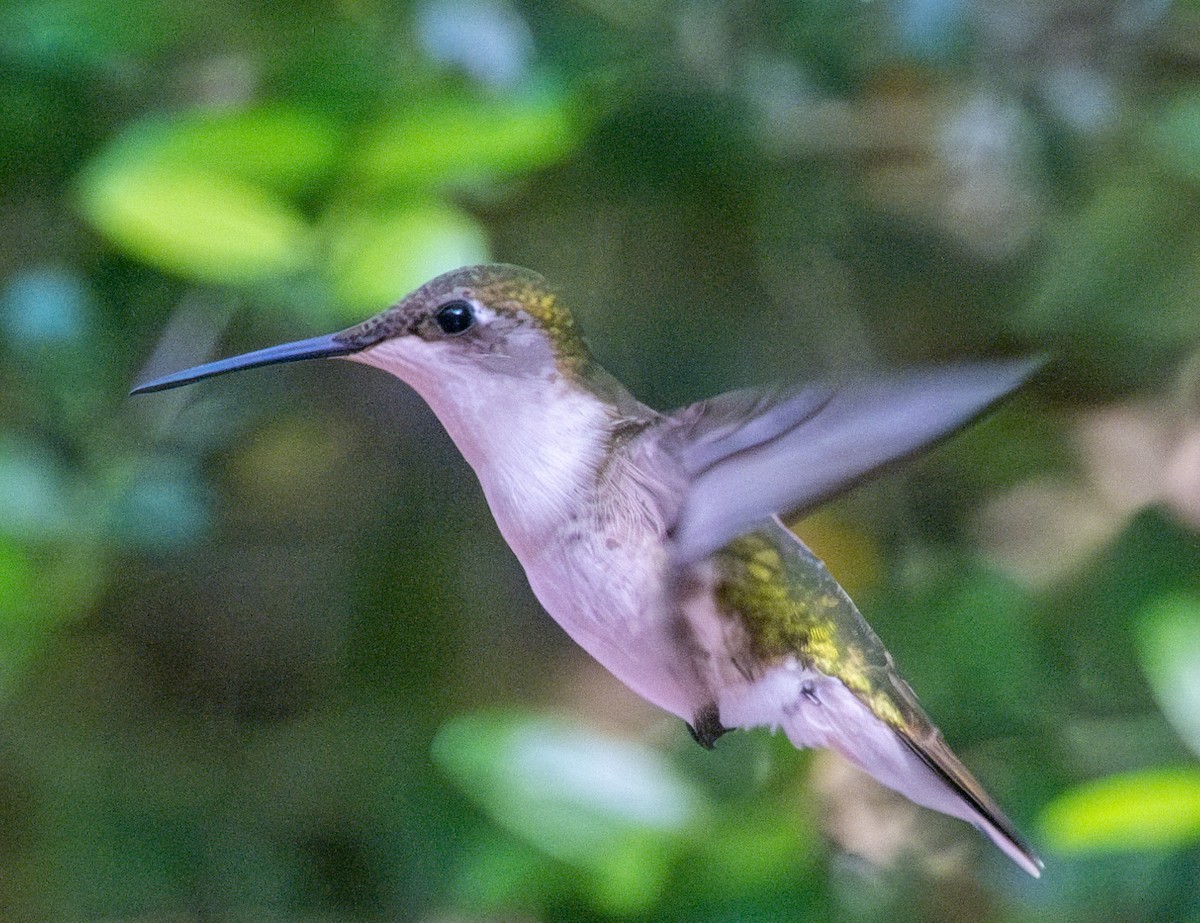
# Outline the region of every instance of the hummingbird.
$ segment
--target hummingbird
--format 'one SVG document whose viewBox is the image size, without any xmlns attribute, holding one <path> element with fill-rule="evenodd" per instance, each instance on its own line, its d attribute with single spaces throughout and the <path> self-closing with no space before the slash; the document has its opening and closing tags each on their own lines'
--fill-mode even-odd
<svg viewBox="0 0 1200 923">
<path fill-rule="evenodd" d="M 889 652 L 823 563 L 783 524 L 961 429 L 1026 381 L 1042 363 L 1027 359 L 963 363 L 848 383 L 734 391 L 663 414 L 643 404 L 592 358 L 566 305 L 543 277 L 525 268 L 494 264 L 465 267 L 439 276 L 363 323 L 345 330 L 215 361 L 144 382 L 131 393 L 154 392 L 247 368 L 317 358 L 342 358 L 375 367 L 402 379 L 425 400 L 474 470 L 499 529 L 520 562 L 538 602 L 580 646 L 635 693 L 684 721 L 696 742 L 709 749 L 729 729 L 765 726 L 783 731 L 797 748 L 829 748 L 916 804 L 971 822 L 1028 874 L 1038 877 L 1043 864 L 946 742 L 898 671 Z"/>
</svg>

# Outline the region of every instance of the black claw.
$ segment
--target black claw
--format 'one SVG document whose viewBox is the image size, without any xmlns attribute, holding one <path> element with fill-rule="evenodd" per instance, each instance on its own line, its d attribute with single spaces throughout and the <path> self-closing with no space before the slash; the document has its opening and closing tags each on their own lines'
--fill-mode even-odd
<svg viewBox="0 0 1200 923">
<path fill-rule="evenodd" d="M 723 726 L 720 720 L 718 708 L 715 703 L 710 703 L 697 712 L 693 719 L 693 722 L 686 725 L 693 739 L 704 748 L 710 750 L 714 748 L 716 740 L 730 729 Z"/>
</svg>

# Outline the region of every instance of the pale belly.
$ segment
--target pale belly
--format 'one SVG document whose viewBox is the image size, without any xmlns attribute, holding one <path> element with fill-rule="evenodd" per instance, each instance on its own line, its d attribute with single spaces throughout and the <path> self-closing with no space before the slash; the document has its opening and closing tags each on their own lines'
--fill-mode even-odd
<svg viewBox="0 0 1200 923">
<path fill-rule="evenodd" d="M 661 543 L 654 539 L 628 541 L 613 549 L 601 539 L 590 537 L 521 557 L 531 586 L 540 603 L 571 638 L 630 689 L 657 706 L 690 722 L 710 698 L 696 666 L 694 646 L 678 625 L 663 597 L 665 558 Z"/>
</svg>

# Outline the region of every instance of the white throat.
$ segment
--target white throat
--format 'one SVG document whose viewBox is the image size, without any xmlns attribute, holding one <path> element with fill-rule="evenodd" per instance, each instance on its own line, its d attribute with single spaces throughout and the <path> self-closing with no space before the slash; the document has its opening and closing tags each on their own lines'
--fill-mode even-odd
<svg viewBox="0 0 1200 923">
<path fill-rule="evenodd" d="M 597 397 L 571 383 L 554 370 L 543 376 L 499 373 L 457 362 L 450 363 L 434 352 L 440 346 L 411 337 L 387 342 L 348 358 L 382 369 L 407 382 L 427 402 L 476 473 L 497 522 L 506 540 L 522 560 L 536 551 L 543 540 L 591 499 L 596 473 L 603 461 L 611 418 L 610 409 Z"/>
</svg>

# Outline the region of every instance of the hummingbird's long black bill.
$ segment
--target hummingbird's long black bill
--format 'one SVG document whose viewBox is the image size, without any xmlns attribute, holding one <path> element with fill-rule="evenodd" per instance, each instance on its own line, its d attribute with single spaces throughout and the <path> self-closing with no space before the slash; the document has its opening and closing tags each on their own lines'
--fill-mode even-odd
<svg viewBox="0 0 1200 923">
<path fill-rule="evenodd" d="M 338 334 L 331 334 L 275 346 L 189 368 L 139 384 L 131 390 L 131 396 L 165 390 L 189 384 L 206 378 L 254 367 L 318 358 L 328 358 L 349 355 L 363 350 L 363 344 L 352 344 L 338 338 Z"/>
</svg>

